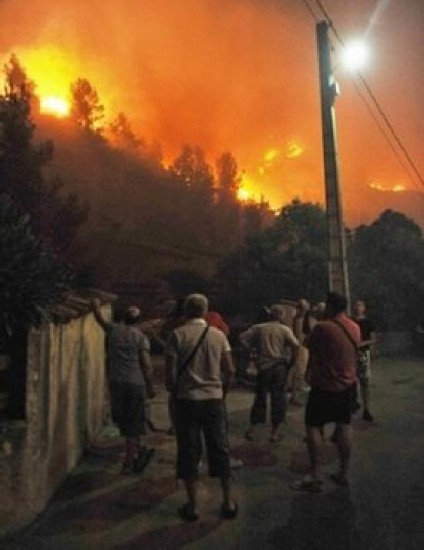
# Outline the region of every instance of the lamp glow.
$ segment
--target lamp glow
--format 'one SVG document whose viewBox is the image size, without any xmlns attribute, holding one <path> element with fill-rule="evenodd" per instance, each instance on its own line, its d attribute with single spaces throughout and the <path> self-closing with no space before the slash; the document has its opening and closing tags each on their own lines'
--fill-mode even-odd
<svg viewBox="0 0 424 550">
<path fill-rule="evenodd" d="M 354 72 L 363 69 L 366 65 L 369 59 L 369 51 L 365 44 L 359 40 L 350 43 L 345 46 L 342 53 L 342 60 L 344 65 L 349 71 Z"/>
</svg>

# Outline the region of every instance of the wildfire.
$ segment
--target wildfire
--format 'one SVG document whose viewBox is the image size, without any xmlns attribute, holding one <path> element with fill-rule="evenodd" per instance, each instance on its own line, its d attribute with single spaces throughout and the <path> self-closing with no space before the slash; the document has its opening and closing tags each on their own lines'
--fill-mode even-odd
<svg viewBox="0 0 424 550">
<path fill-rule="evenodd" d="M 279 155 L 279 151 L 276 149 L 271 149 L 267 151 L 266 151 L 264 155 L 264 162 L 268 165 L 272 164 L 276 159 Z"/>
<path fill-rule="evenodd" d="M 285 149 L 285 157 L 289 159 L 296 158 L 302 155 L 304 151 L 304 148 L 295 140 L 291 140 L 287 142 Z"/>
<path fill-rule="evenodd" d="M 40 97 L 40 110 L 42 113 L 49 114 L 53 115 L 57 117 L 62 118 L 69 116 L 70 110 L 70 105 L 68 100 L 62 97 L 52 96 L 45 97 Z"/>
<path fill-rule="evenodd" d="M 397 193 L 406 191 L 406 187 L 402 184 L 389 185 L 378 182 L 370 182 L 368 185 L 371 189 L 376 190 L 382 192 L 392 192 Z"/>
<path fill-rule="evenodd" d="M 244 187 L 240 187 L 237 192 L 237 197 L 240 202 L 246 202 L 250 200 L 252 196 L 250 191 Z"/>
</svg>

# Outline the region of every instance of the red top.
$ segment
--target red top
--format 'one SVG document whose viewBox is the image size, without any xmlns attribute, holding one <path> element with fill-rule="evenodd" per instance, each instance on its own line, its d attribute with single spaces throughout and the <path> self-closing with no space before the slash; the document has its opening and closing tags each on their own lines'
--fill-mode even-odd
<svg viewBox="0 0 424 550">
<path fill-rule="evenodd" d="M 218 312 L 212 311 L 208 311 L 204 318 L 205 318 L 206 323 L 210 326 L 217 328 L 223 332 L 226 336 L 228 336 L 230 331 L 228 326 L 222 317 Z"/>
<path fill-rule="evenodd" d="M 308 381 L 312 387 L 316 386 L 326 391 L 335 392 L 344 391 L 356 381 L 356 358 L 357 354 L 353 344 L 340 326 L 329 319 L 318 323 L 311 331 L 308 342 L 309 354 L 308 371 Z M 343 313 L 336 316 L 336 320 L 344 326 L 358 345 L 360 341 L 360 330 L 357 324 Z"/>
</svg>

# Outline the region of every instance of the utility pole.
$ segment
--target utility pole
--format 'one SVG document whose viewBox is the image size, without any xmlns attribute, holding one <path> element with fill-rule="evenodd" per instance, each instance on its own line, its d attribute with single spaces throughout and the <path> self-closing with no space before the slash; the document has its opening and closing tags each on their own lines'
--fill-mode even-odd
<svg viewBox="0 0 424 550">
<path fill-rule="evenodd" d="M 317 24 L 317 34 L 322 123 L 326 204 L 328 247 L 328 261 L 329 289 L 344 294 L 350 307 L 350 297 L 347 266 L 345 234 L 340 190 L 336 135 L 335 111 L 334 106 L 335 99 L 338 94 L 338 86 L 332 74 L 330 45 L 328 35 L 329 26 L 327 21 L 322 21 Z"/>
</svg>

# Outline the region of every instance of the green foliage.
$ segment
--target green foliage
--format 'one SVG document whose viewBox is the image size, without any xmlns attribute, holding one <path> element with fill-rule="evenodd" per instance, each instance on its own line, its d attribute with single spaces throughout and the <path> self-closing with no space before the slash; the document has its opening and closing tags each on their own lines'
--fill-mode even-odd
<svg viewBox="0 0 424 550">
<path fill-rule="evenodd" d="M 57 300 L 60 294 L 69 282 L 69 273 L 59 265 L 50 250 L 39 240 L 32 233 L 28 217 L 21 215 L 15 207 L 9 197 L 0 193 L 0 335 L 9 334 L 15 327 L 27 327 L 38 323 L 45 314 L 46 308 Z"/>
<path fill-rule="evenodd" d="M 219 268 L 217 276 L 222 282 L 222 292 L 220 298 L 221 307 L 227 311 L 257 310 L 260 306 L 285 298 L 295 299 L 304 296 L 313 301 L 323 300 L 327 287 L 325 214 L 319 205 L 295 201 L 283 208 L 272 225 L 253 234 L 246 239 L 245 244 L 234 253 L 229 255 Z"/>
<path fill-rule="evenodd" d="M 415 222 L 402 214 L 391 210 L 386 210 L 369 226 L 360 226 L 355 232 L 349 248 L 349 258 L 351 289 L 352 296 L 356 299 L 363 299 L 380 329 L 409 330 L 416 327 L 422 316 L 422 311 L 418 304 L 424 304 L 424 243 L 421 230 Z"/>
</svg>

